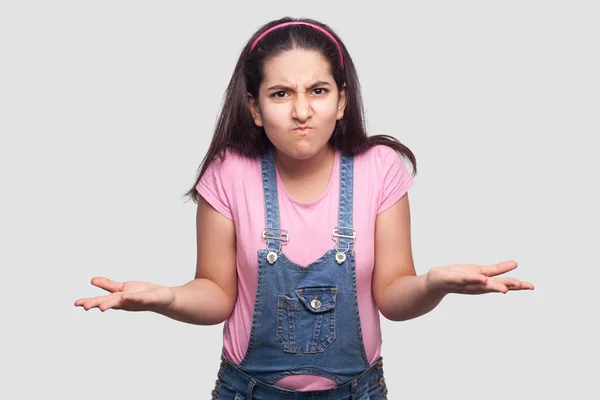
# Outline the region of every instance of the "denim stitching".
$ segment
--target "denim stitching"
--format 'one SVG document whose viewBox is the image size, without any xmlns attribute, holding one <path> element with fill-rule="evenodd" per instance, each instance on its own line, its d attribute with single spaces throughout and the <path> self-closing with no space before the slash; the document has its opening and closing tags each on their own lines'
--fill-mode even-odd
<svg viewBox="0 0 600 400">
<path fill-rule="evenodd" d="M 240 366 L 253 377 L 268 382 L 274 378 L 286 376 L 292 371 L 303 371 L 309 374 L 324 376 L 334 376 L 337 383 L 347 382 L 369 366 L 362 335 L 356 290 L 356 263 L 351 239 L 337 237 L 336 247 L 347 254 L 346 260 L 340 265 L 335 260 L 336 250 L 334 245 L 320 257 L 307 266 L 299 265 L 287 257 L 281 249 L 280 240 L 268 238 L 267 246 L 258 251 L 258 281 L 252 326 L 248 348 Z M 261 162 L 267 236 L 279 237 L 280 232 L 278 186 L 272 146 L 263 156 Z M 338 201 L 337 232 L 342 235 L 353 234 L 353 173 L 354 163 L 352 155 L 342 154 L 340 164 L 340 195 Z M 323 353 L 340 335 L 337 325 L 341 322 L 349 324 L 343 334 L 353 346 L 350 352 L 338 345 L 333 346 L 329 353 L 319 356 L 326 358 L 339 356 L 350 362 L 342 362 L 343 368 L 331 372 L 315 358 L 315 365 L 309 368 L 304 365 L 308 354 Z M 337 305 L 336 293 L 322 289 L 314 289 L 320 285 L 332 287 L 338 285 L 344 292 Z M 283 360 L 284 368 L 262 364 L 263 360 L 268 360 L 271 353 L 276 360 Z M 315 311 L 311 306 L 311 292 L 316 296 L 320 293 L 321 306 Z M 275 249 L 279 257 L 273 264 L 267 264 L 266 254 Z M 285 357 L 284 353 L 305 353 L 296 357 Z M 262 343 L 273 343 L 262 348 Z M 284 351 L 278 355 L 272 351 Z M 261 365 L 254 363 L 260 359 Z"/>
</svg>

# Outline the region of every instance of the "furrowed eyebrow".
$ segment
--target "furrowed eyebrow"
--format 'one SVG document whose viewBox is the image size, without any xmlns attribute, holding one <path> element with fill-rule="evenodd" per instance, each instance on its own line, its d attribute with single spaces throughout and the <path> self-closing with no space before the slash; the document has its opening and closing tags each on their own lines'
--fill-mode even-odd
<svg viewBox="0 0 600 400">
<path fill-rule="evenodd" d="M 295 90 L 290 86 L 284 85 L 279 84 L 268 88 L 267 90 L 269 91 L 274 90 L 287 90 L 291 91 Z M 309 89 L 313 89 L 317 87 L 324 86 L 330 86 L 330 82 L 319 81 L 314 83 L 309 87 Z"/>
</svg>

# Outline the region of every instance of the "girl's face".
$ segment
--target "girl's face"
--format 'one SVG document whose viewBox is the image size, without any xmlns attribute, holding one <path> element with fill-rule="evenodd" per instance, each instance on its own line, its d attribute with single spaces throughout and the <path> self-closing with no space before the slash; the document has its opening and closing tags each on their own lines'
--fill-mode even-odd
<svg viewBox="0 0 600 400">
<path fill-rule="evenodd" d="M 319 52 L 307 50 L 295 49 L 283 53 L 265 63 L 264 68 L 264 78 L 259 88 L 258 99 L 249 94 L 249 105 L 256 125 L 264 127 L 267 137 L 279 151 L 287 156 L 298 160 L 311 158 L 324 149 L 333 132 L 337 120 L 341 119 L 344 113 L 346 93 L 345 85 L 339 93 L 326 59 Z"/>
</svg>

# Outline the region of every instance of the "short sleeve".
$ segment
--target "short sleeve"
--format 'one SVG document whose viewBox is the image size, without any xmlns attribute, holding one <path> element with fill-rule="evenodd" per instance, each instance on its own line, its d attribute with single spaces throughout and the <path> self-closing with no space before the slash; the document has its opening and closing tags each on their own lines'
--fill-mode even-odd
<svg viewBox="0 0 600 400">
<path fill-rule="evenodd" d="M 412 186 L 414 182 L 409 171 L 400 155 L 392 148 L 381 144 L 378 148 L 378 167 L 382 181 L 380 197 L 377 213 L 381 213 L 392 206 L 405 195 Z"/>
<path fill-rule="evenodd" d="M 230 201 L 230 193 L 232 180 L 227 165 L 227 154 L 222 162 L 218 156 L 210 163 L 201 179 L 196 186 L 196 190 L 208 203 L 224 216 L 229 219 L 233 219 Z"/>
</svg>

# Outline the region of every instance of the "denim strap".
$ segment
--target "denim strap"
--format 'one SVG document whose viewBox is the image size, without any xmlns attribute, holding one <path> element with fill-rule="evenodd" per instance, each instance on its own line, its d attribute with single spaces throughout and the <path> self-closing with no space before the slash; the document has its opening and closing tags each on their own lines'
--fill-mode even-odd
<svg viewBox="0 0 600 400">
<path fill-rule="evenodd" d="M 261 161 L 263 188 L 265 208 L 266 233 L 267 249 L 271 251 L 278 251 L 280 248 L 280 239 L 272 239 L 281 237 L 282 233 L 280 226 L 280 218 L 276 169 L 274 159 L 274 150 L 271 146 L 268 151 L 263 155 Z M 351 236 L 354 232 L 352 228 L 353 220 L 353 173 L 354 161 L 352 155 L 341 154 L 340 159 L 340 188 L 338 218 L 338 226 L 337 230 L 338 234 L 345 236 Z M 353 240 L 345 237 L 337 237 L 338 247 L 339 251 L 344 251 L 349 248 Z"/>
<path fill-rule="evenodd" d="M 353 220 L 353 173 L 354 161 L 351 155 L 342 154 L 340 162 L 340 191 L 338 217 L 338 234 L 346 236 L 352 236 L 354 232 L 352 228 Z M 337 237 L 338 247 L 339 251 L 344 251 L 349 248 L 353 240 L 345 237 Z"/>
<path fill-rule="evenodd" d="M 279 251 L 281 239 L 272 239 L 281 237 L 279 206 L 276 172 L 274 158 L 274 150 L 271 146 L 268 151 L 263 155 L 261 161 L 263 188 L 265 208 L 266 234 L 267 249 L 270 251 Z"/>
</svg>

